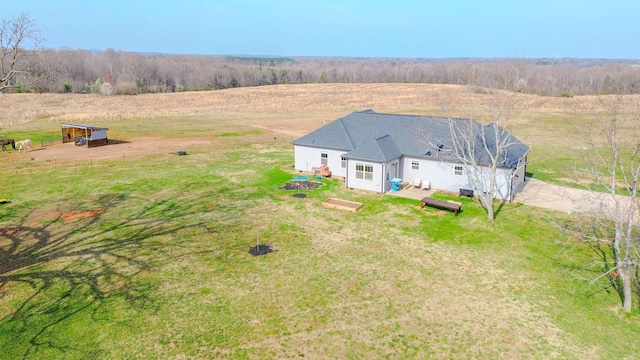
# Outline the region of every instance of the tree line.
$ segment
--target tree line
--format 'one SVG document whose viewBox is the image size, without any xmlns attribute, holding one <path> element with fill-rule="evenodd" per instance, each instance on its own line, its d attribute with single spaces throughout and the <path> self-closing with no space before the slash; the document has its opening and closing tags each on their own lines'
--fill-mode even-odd
<svg viewBox="0 0 640 360">
<path fill-rule="evenodd" d="M 299 57 L 264 57 L 144 54 L 114 50 L 96 51 L 65 49 L 41 49 L 25 60 L 24 71 L 15 74 L 8 79 L 15 92 L 54 92 L 134 94 L 164 92 L 210 90 L 240 87 L 283 84 L 322 83 L 420 83 L 470 85 L 488 88 L 498 88 L 548 96 L 568 96 L 589 94 L 640 93 L 640 61 L 565 59 L 407 59 L 373 58 Z"/>
<path fill-rule="evenodd" d="M 489 88 L 498 88 L 548 96 L 564 96 L 617 93 L 640 93 L 640 61 L 565 59 L 407 59 L 373 58 L 299 57 L 264 57 L 144 54 L 114 50 L 96 51 L 65 49 L 43 49 L 28 65 L 26 72 L 16 75 L 13 80 L 17 91 L 132 94 L 164 92 L 210 90 L 240 87 L 286 84 L 319 83 L 419 83 L 468 85 Z M 48 73 L 28 88 L 20 84 L 27 84 L 29 74 L 41 75 L 43 71 L 42 59 L 46 59 Z"/>
</svg>

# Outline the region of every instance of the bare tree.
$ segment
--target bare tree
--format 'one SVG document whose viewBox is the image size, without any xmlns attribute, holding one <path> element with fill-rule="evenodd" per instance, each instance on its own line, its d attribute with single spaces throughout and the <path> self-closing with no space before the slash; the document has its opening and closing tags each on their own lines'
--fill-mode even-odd
<svg viewBox="0 0 640 360">
<path fill-rule="evenodd" d="M 601 273 L 591 282 L 596 282 L 603 278 L 618 292 L 624 310 L 629 313 L 632 309 L 634 288 L 638 291 L 640 260 L 639 206 L 638 189 L 640 178 L 640 128 L 637 107 L 634 111 L 624 110 L 625 98 L 622 94 L 600 97 L 600 109 L 593 110 L 594 120 L 590 125 L 578 127 L 585 139 L 584 167 L 578 174 L 584 185 L 593 194 L 598 210 L 593 213 L 586 214 L 564 227 L 586 244 L 599 256 L 596 265 Z"/>
<path fill-rule="evenodd" d="M 35 26 L 35 22 L 27 14 L 23 13 L 12 19 L 2 19 L 0 26 L 0 92 L 9 87 L 14 87 L 17 81 L 24 81 L 23 86 L 30 87 L 45 74 L 39 74 L 33 77 L 29 68 L 29 59 L 37 56 L 43 42 L 40 32 Z"/>
<path fill-rule="evenodd" d="M 14 84 L 19 81 L 23 87 L 41 79 L 36 85 L 40 91 L 58 91 L 67 81 L 78 91 L 87 91 L 97 78 L 110 75 L 120 80 L 116 83 L 112 82 L 114 94 L 164 91 L 221 89 L 231 87 L 273 85 L 283 83 L 383 83 L 406 82 L 469 85 L 485 88 L 505 89 L 534 94 L 569 97 L 573 95 L 613 93 L 619 91 L 630 93 L 640 93 L 640 81 L 637 75 L 638 60 L 532 59 L 523 58 L 489 59 L 401 59 L 312 57 L 278 58 L 190 55 L 142 54 L 121 51 L 110 48 L 102 52 L 66 49 L 36 51 L 42 40 L 31 19 L 26 14 L 18 18 L 4 21 L 2 32 L 3 65 L 0 86 L 20 88 Z M 52 63 L 51 69 L 43 62 L 45 58 Z M 21 28 L 29 31 L 17 31 Z"/>
<path fill-rule="evenodd" d="M 493 122 L 487 125 L 483 125 L 471 119 L 456 119 L 449 116 L 449 110 L 445 106 L 446 120 L 450 130 L 451 138 L 444 140 L 451 144 L 451 149 L 442 148 L 458 162 L 462 164 L 471 185 L 481 204 L 486 211 L 489 221 L 495 220 L 495 200 L 500 199 L 504 201 L 513 199 L 514 194 L 518 189 L 525 179 L 525 172 L 526 160 L 529 148 L 512 135 L 505 129 L 514 125 L 512 114 L 514 103 L 512 96 L 505 93 L 504 97 L 496 97 L 504 101 L 496 101 L 493 107 L 491 118 Z"/>
</svg>

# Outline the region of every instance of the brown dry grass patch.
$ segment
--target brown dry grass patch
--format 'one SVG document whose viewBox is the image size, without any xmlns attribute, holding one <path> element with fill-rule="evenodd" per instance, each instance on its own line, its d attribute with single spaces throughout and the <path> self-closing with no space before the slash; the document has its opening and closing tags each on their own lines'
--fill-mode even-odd
<svg viewBox="0 0 640 360">
<path fill-rule="evenodd" d="M 351 112 L 368 109 L 380 112 L 445 116 L 445 106 L 449 116 L 473 118 L 485 122 L 494 121 L 494 110 L 498 103 L 513 103 L 510 131 L 534 149 L 563 147 L 565 153 L 576 146 L 576 139 L 565 135 L 593 125 L 593 114 L 597 114 L 613 96 L 577 96 L 570 98 L 547 97 L 490 90 L 479 91 L 473 87 L 452 85 L 414 84 L 298 84 L 229 89 L 213 91 L 117 96 L 70 94 L 3 94 L 0 98 L 0 135 L 8 130 L 29 133 L 59 133 L 59 122 L 76 122 L 109 127 L 109 137 L 135 144 L 150 134 L 167 142 L 153 146 L 157 152 L 168 146 L 178 146 L 169 142 L 172 138 L 202 141 L 200 145 L 210 151 L 232 147 L 237 137 L 221 138 L 223 134 L 237 132 L 246 139 L 248 133 L 259 142 L 269 139 L 288 142 Z M 621 112 L 632 113 L 640 102 L 640 95 L 631 95 L 624 97 Z M 129 149 L 116 149 L 121 156 L 127 153 Z"/>
<path fill-rule="evenodd" d="M 98 215 L 102 213 L 104 211 L 100 210 L 95 210 L 93 211 L 88 211 L 77 213 L 64 213 L 60 215 L 60 217 L 63 221 L 68 222 L 74 221 L 76 220 L 90 218 Z"/>
<path fill-rule="evenodd" d="M 196 115 L 217 117 L 216 114 L 268 113 L 273 115 L 268 124 L 274 125 L 283 124 L 277 118 L 292 113 L 305 112 L 342 114 L 346 112 L 371 108 L 377 111 L 408 111 L 415 112 L 440 110 L 443 103 L 450 104 L 457 115 L 467 116 L 470 109 L 492 107 L 496 100 L 508 96 L 514 100 L 518 108 L 561 112 L 598 107 L 599 102 L 595 96 L 577 96 L 570 98 L 544 97 L 535 95 L 507 93 L 494 90 L 480 93 L 469 87 L 453 85 L 413 84 L 299 84 L 241 88 L 212 91 L 139 95 L 135 96 L 107 96 L 79 94 L 5 94 L 0 97 L 0 125 L 4 127 L 32 121 L 38 119 L 54 119 L 59 121 L 84 122 L 97 119 L 114 120 L 128 118 L 191 116 Z M 632 105 L 640 95 L 628 96 L 623 108 Z"/>
</svg>

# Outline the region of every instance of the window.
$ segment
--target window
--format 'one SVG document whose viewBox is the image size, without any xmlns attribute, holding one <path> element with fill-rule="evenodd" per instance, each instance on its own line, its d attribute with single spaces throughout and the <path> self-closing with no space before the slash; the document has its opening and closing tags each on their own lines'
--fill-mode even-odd
<svg viewBox="0 0 640 360">
<path fill-rule="evenodd" d="M 419 161 L 415 160 L 413 160 L 411 164 L 412 171 L 413 170 L 419 170 Z"/>
<path fill-rule="evenodd" d="M 373 166 L 368 164 L 356 163 L 356 178 L 359 179 L 369 180 L 373 180 Z"/>
<path fill-rule="evenodd" d="M 359 179 L 363 179 L 364 177 L 364 165 L 359 163 L 356 163 L 356 178 Z"/>
<path fill-rule="evenodd" d="M 462 175 L 463 173 L 463 167 L 461 166 L 455 166 L 454 169 L 454 174 L 457 175 Z"/>
<path fill-rule="evenodd" d="M 346 168 L 347 163 L 347 159 L 343 157 L 341 157 L 341 168 Z"/>
<path fill-rule="evenodd" d="M 328 165 L 328 156 L 327 152 L 323 152 L 325 151 L 321 152 L 321 165 L 325 165 L 324 166 Z"/>
</svg>

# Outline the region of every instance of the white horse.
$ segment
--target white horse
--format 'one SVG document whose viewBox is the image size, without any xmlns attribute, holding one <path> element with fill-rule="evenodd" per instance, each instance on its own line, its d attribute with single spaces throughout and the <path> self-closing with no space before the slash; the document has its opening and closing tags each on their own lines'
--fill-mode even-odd
<svg viewBox="0 0 640 360">
<path fill-rule="evenodd" d="M 32 149 L 31 145 L 32 143 L 30 139 L 26 139 L 26 140 L 16 142 L 15 145 L 19 152 L 23 149 L 25 149 L 25 151 L 29 151 Z"/>
</svg>

